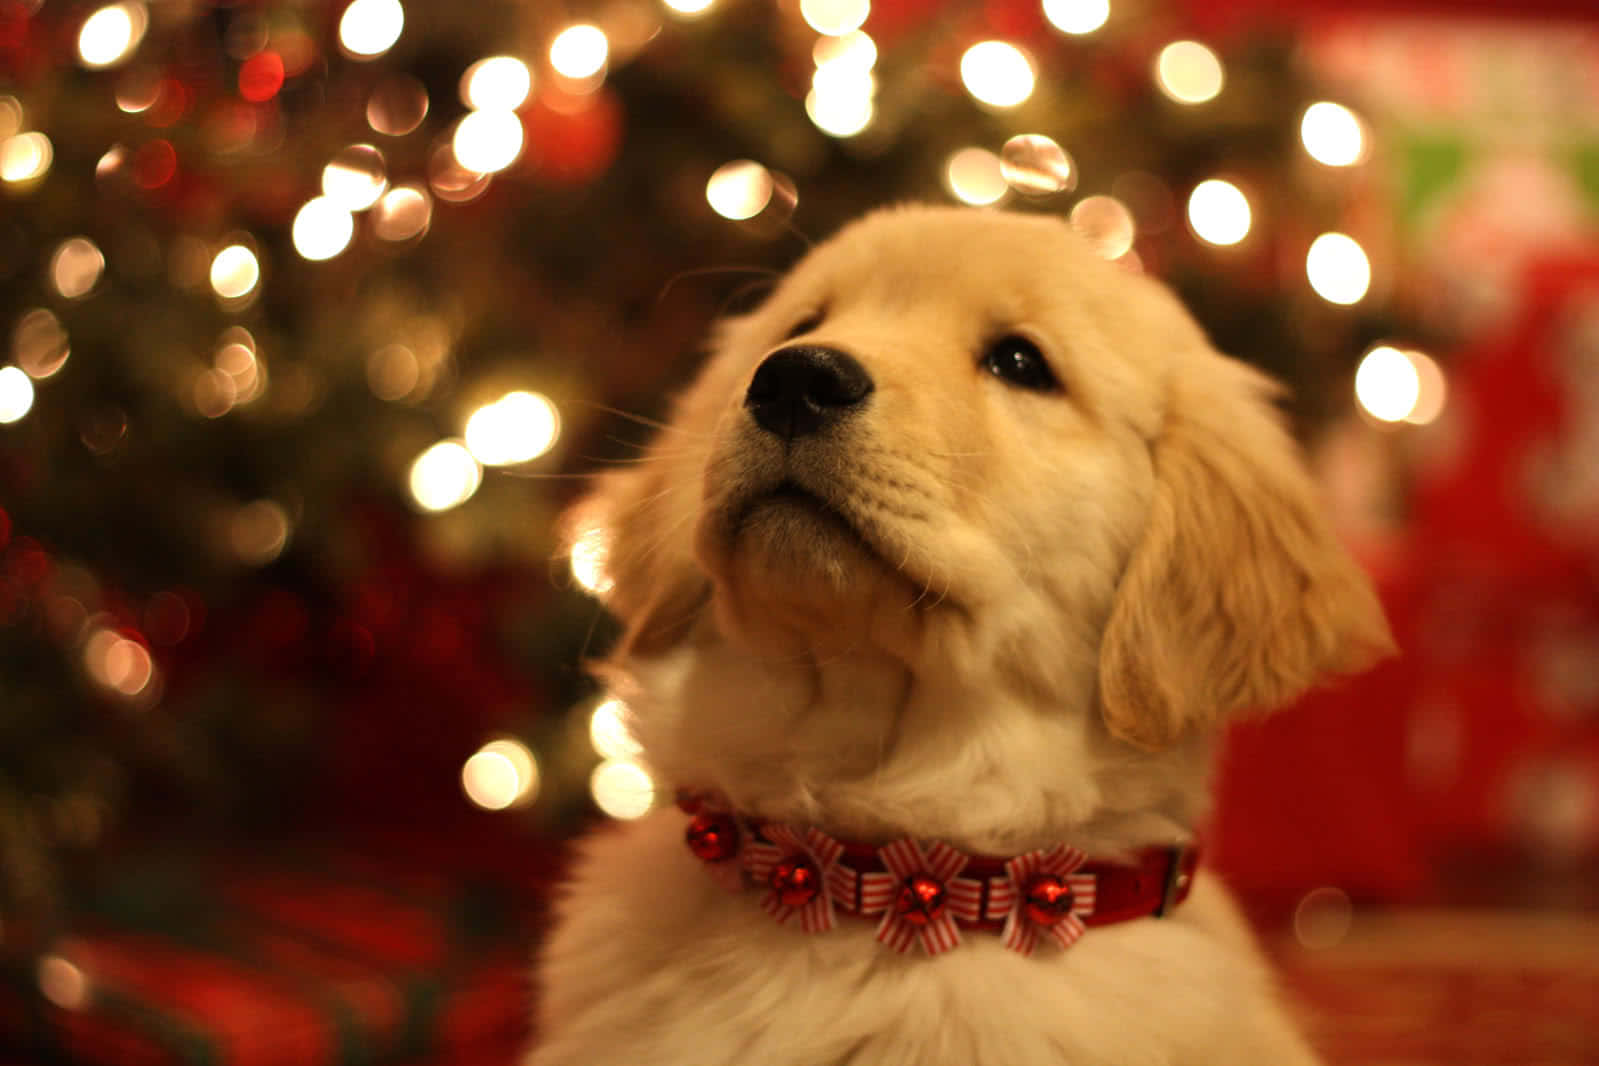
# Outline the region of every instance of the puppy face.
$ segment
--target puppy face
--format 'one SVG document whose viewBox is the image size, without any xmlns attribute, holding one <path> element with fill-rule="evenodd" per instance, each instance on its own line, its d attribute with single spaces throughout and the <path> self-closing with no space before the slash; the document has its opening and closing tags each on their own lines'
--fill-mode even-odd
<svg viewBox="0 0 1599 1066">
<path fill-rule="evenodd" d="M 1058 220 L 955 209 L 905 209 L 869 216 L 806 257 L 758 312 L 724 326 L 711 361 L 641 471 L 609 477 L 598 492 L 613 533 L 613 605 L 629 627 L 620 657 L 649 657 L 685 640 L 717 640 L 761 657 L 887 655 L 915 675 L 953 671 L 1047 704 L 1097 707 L 1111 733 L 1140 746 L 1158 747 L 1229 709 L 1284 701 L 1322 675 L 1363 666 L 1389 639 L 1369 588 L 1317 518 L 1312 490 L 1270 410 L 1265 384 L 1249 370 L 1212 352 L 1186 315 L 1159 285 L 1100 260 Z"/>
</svg>

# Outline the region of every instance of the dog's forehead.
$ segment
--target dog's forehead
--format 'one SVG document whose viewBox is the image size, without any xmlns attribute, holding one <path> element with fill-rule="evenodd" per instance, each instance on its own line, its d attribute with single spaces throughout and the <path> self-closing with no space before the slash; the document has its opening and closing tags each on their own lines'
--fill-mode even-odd
<svg viewBox="0 0 1599 1066">
<path fill-rule="evenodd" d="M 881 211 L 861 219 L 815 249 L 798 265 L 783 289 L 795 299 L 810 303 L 842 303 L 857 299 L 879 306 L 959 299 L 971 303 L 977 293 L 998 312 L 1024 316 L 1057 302 L 1094 303 L 1119 282 L 1119 271 L 1095 256 L 1089 246 L 1059 218 L 971 209 L 915 207 Z"/>
</svg>

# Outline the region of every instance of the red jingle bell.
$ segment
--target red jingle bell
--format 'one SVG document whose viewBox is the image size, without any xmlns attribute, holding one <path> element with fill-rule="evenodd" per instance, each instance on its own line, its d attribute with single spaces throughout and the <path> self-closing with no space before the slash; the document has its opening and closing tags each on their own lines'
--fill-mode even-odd
<svg viewBox="0 0 1599 1066">
<path fill-rule="evenodd" d="M 769 886 L 777 893 L 778 901 L 787 907 L 800 908 L 810 903 L 821 892 L 821 877 L 815 865 L 804 856 L 794 855 L 774 864 L 768 879 Z"/>
<path fill-rule="evenodd" d="M 697 858 L 707 862 L 722 862 L 734 858 L 738 851 L 739 830 L 736 821 L 729 813 L 701 813 L 692 819 L 685 831 L 685 840 L 690 850 Z"/>
<path fill-rule="evenodd" d="M 906 879 L 900 890 L 895 903 L 895 912 L 906 921 L 917 926 L 925 926 L 937 918 L 943 911 L 946 899 L 943 884 L 936 879 L 925 874 L 918 874 Z"/>
<path fill-rule="evenodd" d="M 1050 927 L 1061 922 L 1071 914 L 1074 901 L 1073 891 L 1065 880 L 1053 874 L 1042 873 L 1034 875 L 1027 883 L 1024 898 L 1025 911 L 1029 919 L 1038 925 Z"/>
</svg>

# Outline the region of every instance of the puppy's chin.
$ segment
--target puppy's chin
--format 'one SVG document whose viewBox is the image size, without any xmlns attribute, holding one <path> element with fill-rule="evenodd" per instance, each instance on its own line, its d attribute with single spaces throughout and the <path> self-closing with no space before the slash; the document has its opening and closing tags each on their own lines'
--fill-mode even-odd
<svg viewBox="0 0 1599 1066">
<path fill-rule="evenodd" d="M 832 654 L 870 647 L 905 656 L 921 635 L 918 587 L 887 564 L 848 521 L 810 494 L 782 487 L 746 502 L 702 517 L 696 536 L 699 558 L 714 582 L 716 617 L 724 630 L 758 649 L 782 655 L 805 651 Z"/>
</svg>

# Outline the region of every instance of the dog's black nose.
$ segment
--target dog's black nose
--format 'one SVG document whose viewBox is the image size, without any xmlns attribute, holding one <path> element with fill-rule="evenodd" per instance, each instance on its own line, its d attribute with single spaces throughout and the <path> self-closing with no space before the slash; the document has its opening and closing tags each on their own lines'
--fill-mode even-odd
<svg viewBox="0 0 1599 1066">
<path fill-rule="evenodd" d="M 768 356 L 757 369 L 746 394 L 745 404 L 757 424 L 769 433 L 791 440 L 817 433 L 863 403 L 875 386 L 865 367 L 847 353 L 825 347 L 798 345 L 784 348 Z"/>
</svg>

